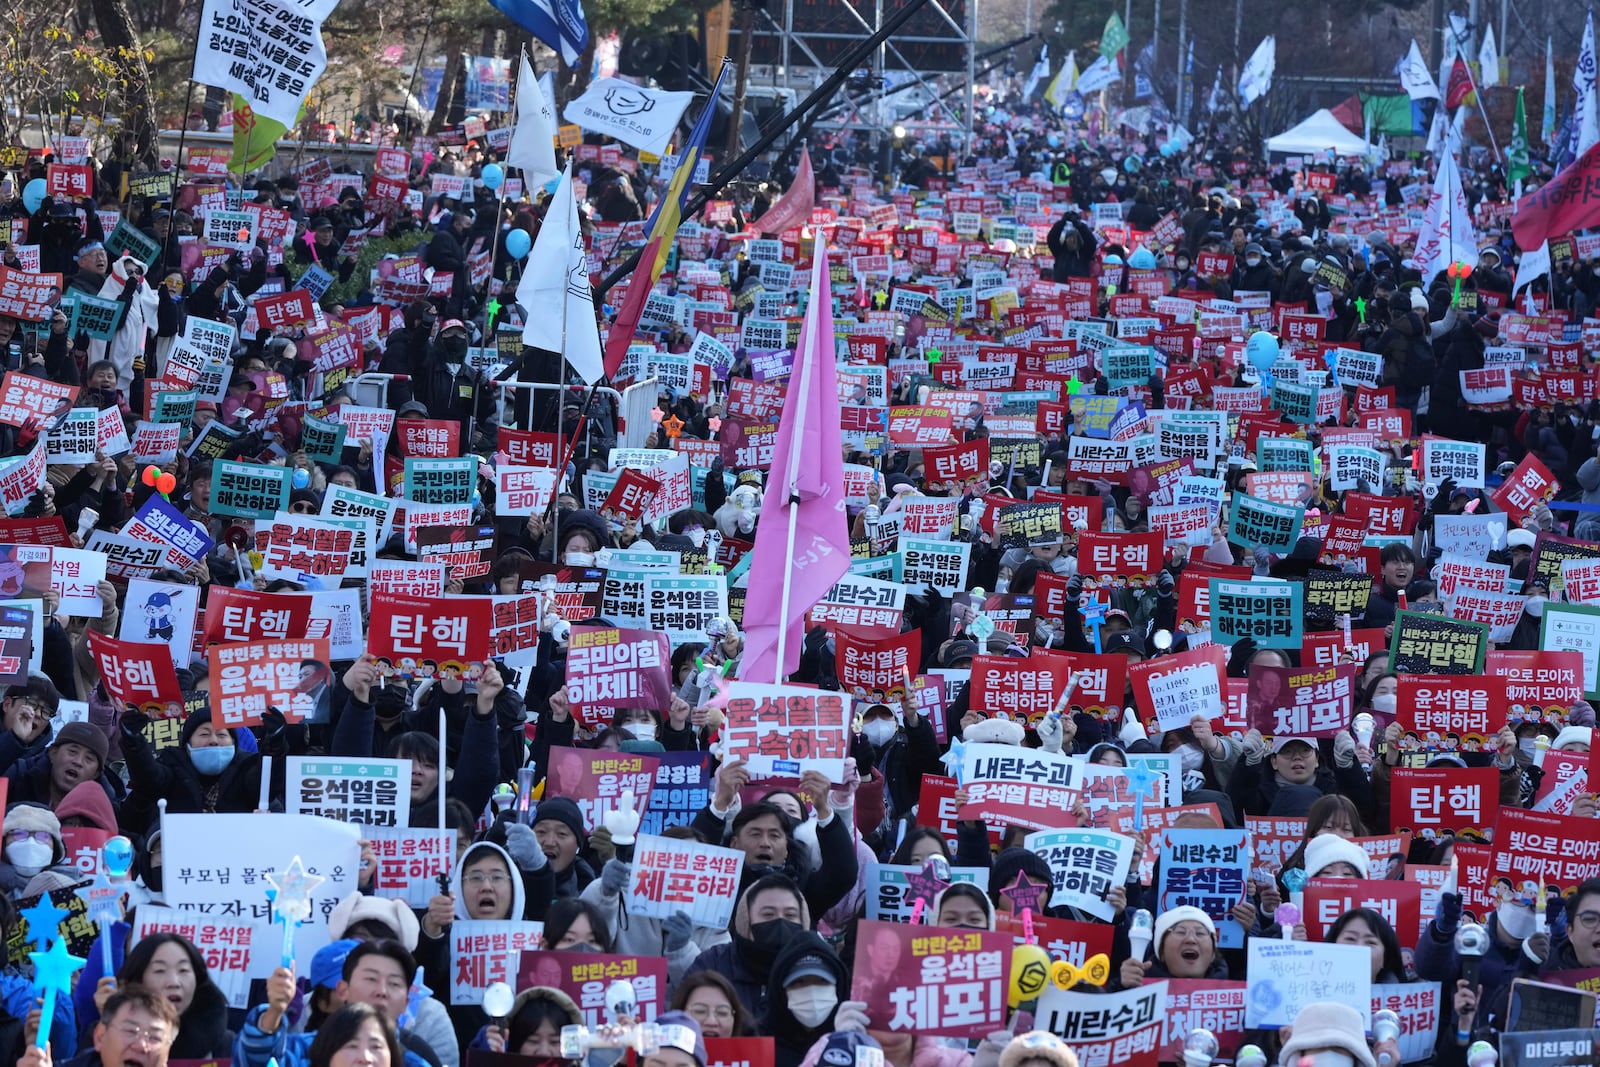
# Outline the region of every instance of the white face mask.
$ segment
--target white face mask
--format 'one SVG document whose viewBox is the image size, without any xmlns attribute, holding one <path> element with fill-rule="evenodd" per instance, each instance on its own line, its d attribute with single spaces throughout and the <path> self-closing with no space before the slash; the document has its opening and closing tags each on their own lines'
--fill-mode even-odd
<svg viewBox="0 0 1600 1067">
<path fill-rule="evenodd" d="M 1397 694 L 1391 693 L 1373 695 L 1371 705 L 1373 709 L 1388 714 L 1394 714 L 1397 709 Z"/>
<path fill-rule="evenodd" d="M 862 733 L 870 743 L 876 747 L 881 747 L 893 739 L 897 731 L 897 724 L 892 719 L 874 718 L 864 723 Z"/>
<path fill-rule="evenodd" d="M 703 547 L 706 539 L 706 530 L 702 527 L 692 527 L 685 530 L 686 534 L 696 548 Z"/>
<path fill-rule="evenodd" d="M 1299 1063 L 1304 1067 L 1355 1067 L 1355 1059 L 1351 1054 L 1345 1051 L 1336 1049 L 1324 1049 L 1300 1058 Z"/>
<path fill-rule="evenodd" d="M 788 991 L 787 1002 L 790 1011 L 801 1024 L 809 1029 L 814 1029 L 823 1025 L 838 1003 L 837 992 L 831 987 L 819 985 L 811 985 Z"/>
<path fill-rule="evenodd" d="M 651 722 L 636 722 L 626 724 L 625 728 L 635 739 L 644 740 L 653 740 L 656 736 L 656 725 Z"/>
<path fill-rule="evenodd" d="M 1197 745 L 1189 744 L 1183 744 L 1176 749 L 1182 770 L 1186 772 L 1200 770 L 1204 761 L 1204 754 Z"/>
<path fill-rule="evenodd" d="M 1536 931 L 1536 917 L 1530 908 L 1508 903 L 1499 905 L 1496 913 L 1499 925 L 1508 935 L 1517 940 L 1523 940 Z"/>
<path fill-rule="evenodd" d="M 7 859 L 17 871 L 30 877 L 38 873 L 49 865 L 54 855 L 54 850 L 51 844 L 30 839 L 12 843 L 6 846 L 5 853 Z"/>
<path fill-rule="evenodd" d="M 563 561 L 567 566 L 582 567 L 592 566 L 595 560 L 595 555 L 588 552 L 569 550 L 563 554 Z"/>
<path fill-rule="evenodd" d="M 1528 614 L 1536 618 L 1542 617 L 1546 602 L 1546 597 L 1534 595 L 1527 598 L 1525 605 L 1525 609 Z"/>
<path fill-rule="evenodd" d="M 1246 257 L 1246 262 L 1247 266 L 1253 267 L 1260 264 L 1260 257 Z"/>
</svg>

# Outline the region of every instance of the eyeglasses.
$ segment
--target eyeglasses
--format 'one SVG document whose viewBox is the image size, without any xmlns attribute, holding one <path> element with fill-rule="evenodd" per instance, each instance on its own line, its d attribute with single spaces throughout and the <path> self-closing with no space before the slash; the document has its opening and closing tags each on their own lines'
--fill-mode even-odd
<svg viewBox="0 0 1600 1067">
<path fill-rule="evenodd" d="M 17 697 L 13 699 L 25 709 L 39 715 L 50 716 L 49 710 L 42 701 L 32 697 Z"/>
<path fill-rule="evenodd" d="M 690 1007 L 687 1012 L 699 1021 L 708 1018 L 723 1020 L 732 1020 L 735 1016 L 730 1006 L 719 1006 L 714 1008 L 704 1005 L 697 1004 Z"/>
<path fill-rule="evenodd" d="M 1205 929 L 1197 924 L 1182 923 L 1173 926 L 1169 932 L 1181 939 L 1201 941 L 1211 935 Z"/>
<path fill-rule="evenodd" d="M 115 1027 L 115 1031 L 126 1044 L 147 1044 L 160 1047 L 168 1042 L 169 1036 L 164 1026 L 155 1026 L 143 1028 L 130 1024 L 125 1024 Z"/>
<path fill-rule="evenodd" d="M 1585 930 L 1593 930 L 1600 926 L 1600 912 L 1592 910 L 1578 912 L 1574 918 L 1574 925 Z"/>
<path fill-rule="evenodd" d="M 509 876 L 501 872 L 485 873 L 480 873 L 467 874 L 463 879 L 463 884 L 470 887 L 495 886 L 501 886 L 509 884 L 510 880 Z"/>
<path fill-rule="evenodd" d="M 51 843 L 53 838 L 49 831 L 44 830 L 30 831 L 20 829 L 7 832 L 5 836 L 6 841 L 12 843 L 19 843 L 30 839 L 45 843 Z"/>
</svg>

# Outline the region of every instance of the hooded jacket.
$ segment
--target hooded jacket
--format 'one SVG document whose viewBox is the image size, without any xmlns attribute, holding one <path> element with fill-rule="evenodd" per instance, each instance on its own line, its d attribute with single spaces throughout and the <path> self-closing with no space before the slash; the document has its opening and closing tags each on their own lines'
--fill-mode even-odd
<svg viewBox="0 0 1600 1067">
<path fill-rule="evenodd" d="M 766 1011 L 761 1019 L 760 1032 L 774 1035 L 775 1067 L 799 1067 L 814 1041 L 832 1031 L 837 1008 L 815 1029 L 804 1026 L 788 1009 L 784 980 L 801 958 L 817 958 L 834 973 L 837 998 L 841 1002 L 850 997 L 850 975 L 832 947 L 817 934 L 809 931 L 787 942 L 774 961 L 767 984 Z"/>
<path fill-rule="evenodd" d="M 259 807 L 261 762 L 261 753 L 249 752 L 236 743 L 233 759 L 219 776 L 202 776 L 189 757 L 188 744 L 201 725 L 211 723 L 211 711 L 204 709 L 190 714 L 183 726 L 178 744 L 158 751 L 151 746 L 137 718 L 123 718 L 122 745 L 129 775 L 130 793 L 120 812 L 123 827 L 137 831 L 147 827 L 158 818 L 158 802 L 165 797 L 169 813 L 198 813 L 205 812 L 250 813 Z"/>
<path fill-rule="evenodd" d="M 88 826 L 114 834 L 119 832 L 115 812 L 105 791 L 97 782 L 81 782 L 71 790 L 56 809 L 56 817 L 64 826 L 67 819 L 75 817 L 81 819 Z"/>
<path fill-rule="evenodd" d="M 730 929 L 731 939 L 703 951 L 693 962 L 688 971 L 710 970 L 720 974 L 732 984 L 742 1004 L 753 1019 L 759 1020 L 765 1017 L 768 995 L 768 979 L 781 951 L 757 945 L 751 938 L 749 902 L 755 892 L 774 887 L 774 883 L 763 879 L 753 884 L 742 893 L 735 909 Z M 800 924 L 809 931 L 812 925 L 812 917 L 805 896 L 800 894 Z"/>
</svg>

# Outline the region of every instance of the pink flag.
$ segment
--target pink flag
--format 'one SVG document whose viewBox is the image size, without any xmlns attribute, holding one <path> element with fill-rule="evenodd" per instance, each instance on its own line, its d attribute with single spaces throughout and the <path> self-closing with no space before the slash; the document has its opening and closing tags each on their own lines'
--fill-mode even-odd
<svg viewBox="0 0 1600 1067">
<path fill-rule="evenodd" d="M 797 669 L 804 634 L 803 617 L 849 569 L 850 547 L 843 486 L 841 414 L 837 388 L 831 290 L 824 239 L 818 234 L 815 244 L 812 286 L 790 382 L 789 400 L 783 410 L 748 573 L 745 613 L 745 641 L 739 679 L 764 684 L 781 681 Z M 777 649 L 780 626 L 787 626 L 783 666 L 779 671 Z M 783 589 L 787 580 L 790 592 L 787 615 L 780 620 Z M 790 540 L 791 509 L 795 512 L 794 537 Z"/>
<path fill-rule="evenodd" d="M 802 226 L 808 221 L 815 202 L 815 182 L 808 149 L 803 149 L 800 163 L 794 178 L 788 189 L 753 225 L 760 233 L 773 234 Z"/>
</svg>

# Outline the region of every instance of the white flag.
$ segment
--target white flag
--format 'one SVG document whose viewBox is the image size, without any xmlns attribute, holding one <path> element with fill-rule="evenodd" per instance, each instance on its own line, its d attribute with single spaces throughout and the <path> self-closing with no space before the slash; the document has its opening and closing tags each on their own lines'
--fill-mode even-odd
<svg viewBox="0 0 1600 1067">
<path fill-rule="evenodd" d="M 1573 84 L 1575 99 L 1572 125 L 1578 139 L 1573 159 L 1580 158 L 1600 137 L 1600 116 L 1596 116 L 1596 56 L 1594 23 L 1592 11 L 1587 18 L 1577 63 L 1574 69 Z"/>
<path fill-rule="evenodd" d="M 1546 240 L 1538 249 L 1523 253 L 1517 266 L 1513 291 L 1520 291 L 1540 277 L 1549 275 L 1551 267 L 1549 247 Z"/>
<path fill-rule="evenodd" d="M 1441 93 L 1431 74 L 1416 42 L 1413 38 L 1408 52 L 1398 63 L 1395 72 L 1409 97 L 1413 101 L 1425 99 L 1441 99 Z"/>
<path fill-rule="evenodd" d="M 561 175 L 555 161 L 554 140 L 556 133 L 556 118 L 553 106 L 544 95 L 527 56 L 523 52 L 518 79 L 516 101 L 517 121 L 512 131 L 504 162 L 522 169 L 525 187 L 531 190 Z"/>
<path fill-rule="evenodd" d="M 1042 47 L 1039 57 L 1031 71 L 1025 85 L 1023 92 L 1023 101 L 1029 100 L 1040 82 L 1049 74 L 1048 45 Z"/>
<path fill-rule="evenodd" d="M 1083 70 L 1077 80 L 1077 89 L 1080 94 L 1087 95 L 1101 90 L 1114 83 L 1120 75 L 1114 62 L 1108 57 L 1102 56 L 1097 58 L 1091 66 Z"/>
<path fill-rule="evenodd" d="M 1478 54 L 1480 69 L 1477 85 L 1479 89 L 1491 87 L 1499 84 L 1499 59 L 1493 27 L 1490 25 L 1486 27 L 1484 39 Z"/>
<path fill-rule="evenodd" d="M 614 78 L 602 78 L 592 81 L 582 96 L 568 103 L 563 113 L 565 119 L 585 130 L 610 136 L 643 151 L 659 156 L 666 153 L 681 117 L 694 97 L 694 92 L 669 92 L 646 89 Z"/>
<path fill-rule="evenodd" d="M 1240 75 L 1238 89 L 1244 107 L 1248 108 L 1250 104 L 1270 90 L 1273 75 L 1275 71 L 1275 38 L 1270 35 L 1264 38 L 1250 57 Z"/>
<path fill-rule="evenodd" d="M 1420 273 L 1425 288 L 1432 283 L 1434 277 L 1454 262 L 1477 263 L 1477 241 L 1468 209 L 1453 150 L 1447 145 L 1434 181 L 1413 257 L 1415 267 Z"/>
<path fill-rule="evenodd" d="M 1073 91 L 1079 75 L 1075 61 L 1075 51 L 1071 51 L 1065 61 L 1061 69 L 1049 85 L 1045 94 L 1045 101 L 1059 110 L 1067 103 L 1068 93 Z"/>
<path fill-rule="evenodd" d="M 193 80 L 240 94 L 256 113 L 294 128 L 306 95 L 326 68 L 326 54 L 321 34 L 321 23 L 335 8 L 339 0 L 204 0 L 199 27 L 200 48 L 195 53 Z"/>
<path fill-rule="evenodd" d="M 570 366 L 591 386 L 603 376 L 603 362 L 585 253 L 572 182 L 572 166 L 569 162 L 547 207 L 545 218 L 527 260 L 515 297 L 526 313 L 523 344 L 550 351 L 562 352 Z"/>
</svg>

